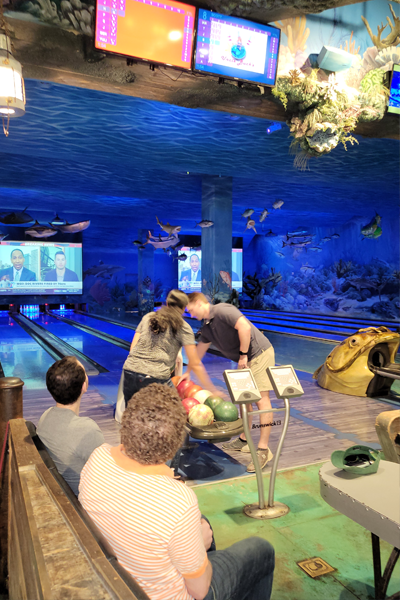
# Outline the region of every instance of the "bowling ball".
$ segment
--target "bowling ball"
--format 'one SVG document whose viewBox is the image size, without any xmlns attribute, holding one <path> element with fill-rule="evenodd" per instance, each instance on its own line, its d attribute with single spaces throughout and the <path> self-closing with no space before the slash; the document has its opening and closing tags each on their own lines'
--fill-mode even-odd
<svg viewBox="0 0 400 600">
<path fill-rule="evenodd" d="M 198 400 L 194 398 L 190 398 L 190 397 L 182 400 L 182 405 L 183 405 L 185 409 L 188 415 L 192 407 L 200 404 Z"/>
<path fill-rule="evenodd" d="M 208 397 L 212 395 L 213 394 L 209 391 L 203 389 L 196 392 L 193 397 L 197 399 L 200 402 L 198 403 L 204 404 Z"/>
<path fill-rule="evenodd" d="M 191 409 L 189 413 L 188 420 L 190 424 L 196 427 L 202 427 L 210 424 L 214 421 L 214 416 L 213 412 L 209 407 L 201 404 L 195 406 Z"/>
<path fill-rule="evenodd" d="M 197 385 L 192 382 L 191 383 L 190 387 L 187 387 L 184 392 L 184 397 L 194 397 L 197 392 L 202 390 L 201 386 Z"/>
<path fill-rule="evenodd" d="M 172 382 L 175 387 L 177 387 L 180 379 L 181 379 L 181 376 L 173 376 L 171 379 Z"/>
<path fill-rule="evenodd" d="M 194 382 L 185 380 L 184 380 L 177 386 L 176 390 L 177 388 L 178 393 L 182 400 L 185 396 L 185 390 L 189 388 L 190 386 L 194 385 Z"/>
<path fill-rule="evenodd" d="M 215 407 L 214 413 L 216 421 L 221 421 L 230 422 L 238 420 L 238 410 L 235 405 L 228 401 L 223 401 Z"/>
<path fill-rule="evenodd" d="M 206 400 L 204 404 L 208 406 L 215 412 L 215 408 L 221 403 L 223 402 L 223 399 L 217 396 L 213 395 L 210 395 Z"/>
</svg>

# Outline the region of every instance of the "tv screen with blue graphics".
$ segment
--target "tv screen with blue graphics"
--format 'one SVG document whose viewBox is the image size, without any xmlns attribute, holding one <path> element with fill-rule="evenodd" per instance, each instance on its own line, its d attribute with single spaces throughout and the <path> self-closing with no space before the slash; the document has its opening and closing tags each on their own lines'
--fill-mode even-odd
<svg viewBox="0 0 400 600">
<path fill-rule="evenodd" d="M 400 64 L 394 64 L 392 74 L 391 82 L 389 99 L 388 104 L 388 112 L 393 113 L 400 114 Z"/>
<path fill-rule="evenodd" d="M 199 8 L 197 20 L 197 37 L 194 64 L 194 70 L 209 74 L 213 74 L 223 78 L 231 78 L 246 81 L 265 86 L 274 86 L 276 81 L 280 35 L 280 30 L 268 25 L 260 24 L 236 17 L 219 14 Z"/>
</svg>

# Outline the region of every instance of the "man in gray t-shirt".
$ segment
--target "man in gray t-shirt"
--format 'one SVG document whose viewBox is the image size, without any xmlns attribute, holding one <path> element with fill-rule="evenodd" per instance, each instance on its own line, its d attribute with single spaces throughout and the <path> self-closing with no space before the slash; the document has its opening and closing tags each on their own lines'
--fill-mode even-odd
<svg viewBox="0 0 400 600">
<path fill-rule="evenodd" d="M 258 409 L 263 410 L 271 408 L 269 393 L 272 387 L 266 371 L 266 367 L 275 365 L 274 349 L 269 341 L 235 306 L 225 303 L 211 305 L 203 294 L 195 292 L 188 295 L 189 299 L 187 309 L 192 316 L 199 320 L 204 320 L 197 349 L 200 361 L 211 344 L 212 343 L 227 358 L 238 363 L 238 369 L 245 368 L 250 368 L 262 397 L 257 404 Z M 258 459 L 261 469 L 274 457 L 268 446 L 272 413 L 262 413 L 260 417 L 260 438 L 258 446 Z M 222 444 L 224 449 L 250 452 L 244 433 L 237 439 Z M 252 462 L 248 465 L 247 472 L 254 472 L 255 468 Z M 248 405 L 248 411 L 252 410 L 251 405 Z"/>
<path fill-rule="evenodd" d="M 81 470 L 94 450 L 105 442 L 104 437 L 98 425 L 91 419 L 87 417 L 79 417 L 79 413 L 81 397 L 88 389 L 88 378 L 82 365 L 75 357 L 71 356 L 55 362 L 49 369 L 46 376 L 46 383 L 48 390 L 56 402 L 56 406 L 46 410 L 40 418 L 37 428 L 37 433 L 53 460 L 59 472 L 70 486 L 77 496 Z"/>
</svg>

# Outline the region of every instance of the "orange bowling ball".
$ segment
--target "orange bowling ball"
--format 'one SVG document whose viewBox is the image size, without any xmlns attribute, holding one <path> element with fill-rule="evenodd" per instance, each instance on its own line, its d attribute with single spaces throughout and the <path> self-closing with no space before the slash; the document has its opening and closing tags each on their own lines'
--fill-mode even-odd
<svg viewBox="0 0 400 600">
<path fill-rule="evenodd" d="M 176 389 L 177 385 L 178 387 L 179 381 L 181 378 L 181 376 L 173 376 L 171 379 L 172 382 Z"/>
<path fill-rule="evenodd" d="M 192 385 L 186 388 L 184 392 L 184 396 L 185 398 L 190 397 L 194 397 L 195 394 L 199 391 L 203 389 L 202 387 L 196 384 L 192 384 Z"/>
</svg>

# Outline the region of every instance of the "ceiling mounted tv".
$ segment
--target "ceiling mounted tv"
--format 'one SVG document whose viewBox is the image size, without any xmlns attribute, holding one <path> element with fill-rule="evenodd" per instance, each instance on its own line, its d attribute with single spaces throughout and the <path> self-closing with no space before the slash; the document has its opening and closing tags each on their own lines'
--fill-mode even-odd
<svg viewBox="0 0 400 600">
<path fill-rule="evenodd" d="M 190 70 L 191 66 L 196 8 L 190 5 L 168 0 L 161 2 L 153 0 L 96 0 L 96 20 L 95 47 L 100 50 L 141 60 Z"/>
<path fill-rule="evenodd" d="M 222 78 L 231 78 L 249 82 L 264 86 L 274 86 L 276 80 L 278 56 L 280 40 L 280 30 L 268 25 L 260 24 L 236 17 L 219 14 L 201 8 L 198 12 L 197 31 L 197 38 L 194 65 L 194 70 L 218 76 Z"/>
<path fill-rule="evenodd" d="M 392 73 L 389 98 L 388 105 L 388 112 L 393 113 L 400 114 L 400 64 L 394 64 Z"/>
</svg>

